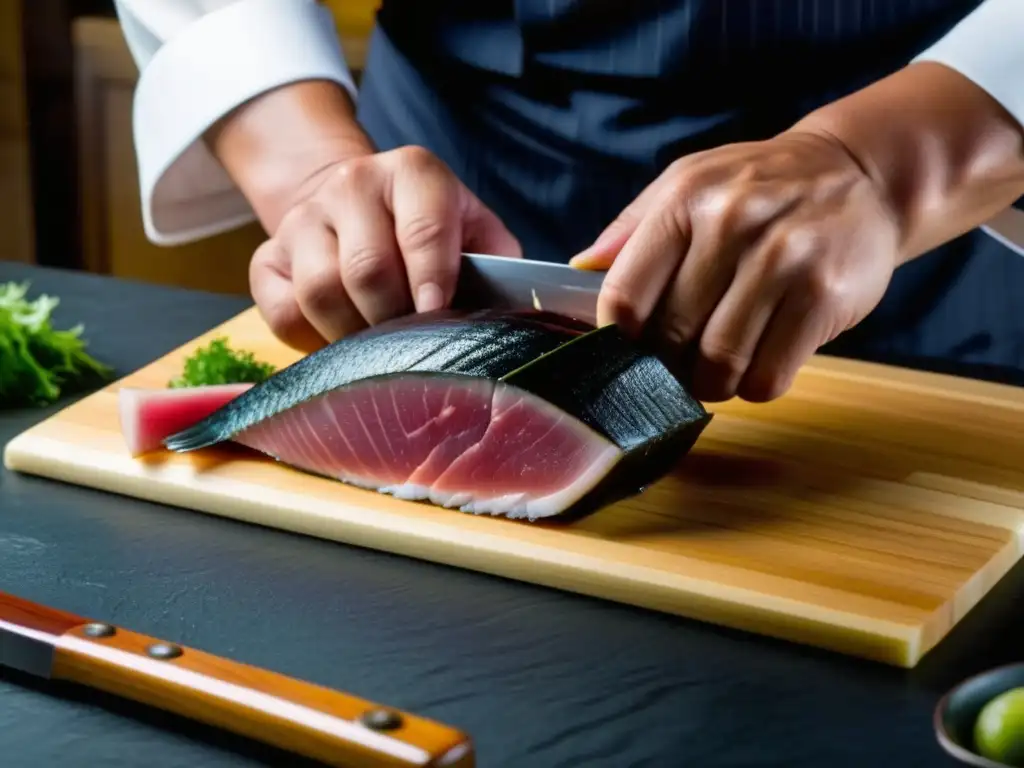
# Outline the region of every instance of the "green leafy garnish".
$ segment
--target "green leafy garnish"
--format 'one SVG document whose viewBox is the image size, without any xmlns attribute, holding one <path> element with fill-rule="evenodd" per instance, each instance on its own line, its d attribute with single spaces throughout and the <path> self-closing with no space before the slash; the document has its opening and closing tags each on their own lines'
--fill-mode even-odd
<svg viewBox="0 0 1024 768">
<path fill-rule="evenodd" d="M 59 298 L 43 294 L 31 301 L 26 299 L 30 283 L 0 283 L 0 408 L 50 405 L 68 392 L 105 382 L 112 376 L 112 369 L 85 353 L 86 344 L 81 336 L 84 327 L 80 324 L 66 330 L 55 330 L 51 323 L 52 313 L 59 303 Z"/>
<path fill-rule="evenodd" d="M 271 364 L 257 360 L 252 352 L 230 348 L 226 338 L 218 338 L 211 341 L 209 345 L 199 348 L 185 360 L 183 373 L 169 382 L 170 388 L 179 388 L 238 383 L 261 383 L 276 371 Z"/>
</svg>

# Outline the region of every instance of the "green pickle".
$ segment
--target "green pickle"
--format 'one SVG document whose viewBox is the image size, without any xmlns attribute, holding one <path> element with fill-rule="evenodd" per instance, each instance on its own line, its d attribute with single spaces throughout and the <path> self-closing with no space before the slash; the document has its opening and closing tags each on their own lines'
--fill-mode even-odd
<svg viewBox="0 0 1024 768">
<path fill-rule="evenodd" d="M 1024 687 L 1018 687 L 1005 692 L 989 701 L 982 709 L 976 722 L 974 732 L 975 747 L 978 753 L 984 757 L 1013 767 L 1024 767 Z"/>
</svg>

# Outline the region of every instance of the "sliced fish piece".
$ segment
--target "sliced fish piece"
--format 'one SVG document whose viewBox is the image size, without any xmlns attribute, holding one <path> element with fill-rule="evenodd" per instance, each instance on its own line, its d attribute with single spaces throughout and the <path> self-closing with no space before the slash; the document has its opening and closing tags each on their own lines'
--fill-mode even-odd
<svg viewBox="0 0 1024 768">
<path fill-rule="evenodd" d="M 118 406 L 120 425 L 130 454 L 134 457 L 163 448 L 163 440 L 168 436 L 193 425 L 222 407 L 249 389 L 253 384 L 245 383 L 181 388 L 154 388 L 122 387 L 118 393 Z"/>
</svg>

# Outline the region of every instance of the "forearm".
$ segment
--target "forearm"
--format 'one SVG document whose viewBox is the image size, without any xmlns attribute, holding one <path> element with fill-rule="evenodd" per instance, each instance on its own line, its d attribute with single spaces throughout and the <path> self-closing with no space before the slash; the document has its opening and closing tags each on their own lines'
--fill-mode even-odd
<svg viewBox="0 0 1024 768">
<path fill-rule="evenodd" d="M 372 143 L 356 122 L 354 105 L 348 91 L 334 82 L 315 80 L 287 85 L 260 96 L 234 110 L 205 133 L 205 141 L 251 204 L 265 229 L 270 233 L 274 232 L 282 216 L 296 203 L 316 188 L 321 173 L 342 158 L 374 151 Z"/>
<path fill-rule="evenodd" d="M 825 133 L 837 138 L 879 186 L 902 231 L 900 262 L 905 262 L 981 224 L 1024 195 L 1024 128 L 999 102 L 965 76 L 941 64 L 919 61 L 860 91 L 820 109 L 800 121 L 794 128 Z"/>
</svg>

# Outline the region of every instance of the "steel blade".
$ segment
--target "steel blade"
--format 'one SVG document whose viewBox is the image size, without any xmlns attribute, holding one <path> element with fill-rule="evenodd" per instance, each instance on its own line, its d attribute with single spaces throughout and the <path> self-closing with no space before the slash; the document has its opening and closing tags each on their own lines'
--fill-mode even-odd
<svg viewBox="0 0 1024 768">
<path fill-rule="evenodd" d="M 0 666 L 15 669 L 33 676 L 46 679 L 50 678 L 54 657 L 53 636 L 24 626 L 0 620 Z"/>
<path fill-rule="evenodd" d="M 458 285 L 452 305 L 461 308 L 538 309 L 554 312 L 595 324 L 597 300 L 605 272 L 578 269 L 562 264 L 480 254 L 465 253 L 462 258 Z"/>
</svg>

